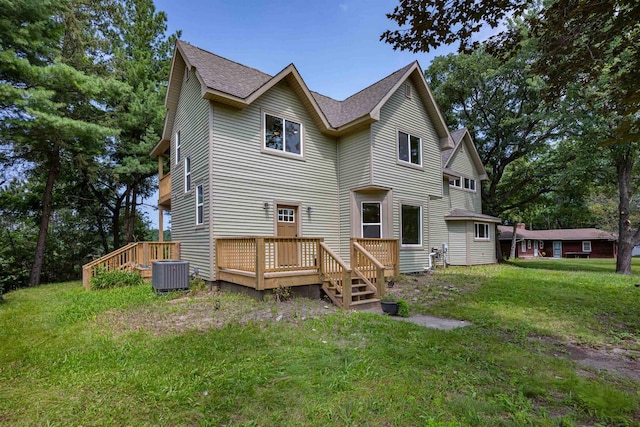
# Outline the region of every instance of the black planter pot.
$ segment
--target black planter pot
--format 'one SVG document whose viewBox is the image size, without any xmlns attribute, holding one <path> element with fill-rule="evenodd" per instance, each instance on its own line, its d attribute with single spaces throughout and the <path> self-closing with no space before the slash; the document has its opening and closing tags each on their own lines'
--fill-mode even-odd
<svg viewBox="0 0 640 427">
<path fill-rule="evenodd" d="M 397 315 L 398 311 L 398 303 L 396 302 L 385 301 L 381 301 L 381 306 L 384 313 L 394 316 Z"/>
</svg>

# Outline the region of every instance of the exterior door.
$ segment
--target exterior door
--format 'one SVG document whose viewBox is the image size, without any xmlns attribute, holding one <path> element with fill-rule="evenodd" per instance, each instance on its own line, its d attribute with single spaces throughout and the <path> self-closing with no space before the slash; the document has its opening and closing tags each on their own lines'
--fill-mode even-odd
<svg viewBox="0 0 640 427">
<path fill-rule="evenodd" d="M 298 236 L 298 223 L 299 219 L 297 206 L 277 205 L 277 228 L 276 232 L 278 237 L 288 237 L 293 239 L 290 241 L 286 240 L 277 243 L 277 249 L 276 253 L 277 259 L 278 266 L 294 266 L 298 264 L 298 246 L 294 239 Z"/>
<path fill-rule="evenodd" d="M 562 242 L 560 241 L 553 241 L 553 257 L 556 258 L 561 258 L 562 256 Z"/>
</svg>

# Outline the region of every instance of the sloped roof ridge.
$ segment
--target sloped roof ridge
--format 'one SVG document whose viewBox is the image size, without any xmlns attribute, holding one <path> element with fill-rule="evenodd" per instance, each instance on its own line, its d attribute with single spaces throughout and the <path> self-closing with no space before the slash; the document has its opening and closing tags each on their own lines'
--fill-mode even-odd
<svg viewBox="0 0 640 427">
<path fill-rule="evenodd" d="M 373 88 L 375 86 L 377 86 L 386 81 L 391 77 L 399 73 L 403 74 L 412 66 L 418 62 L 414 61 L 407 65 L 397 70 L 377 81 L 357 92 L 344 99 L 344 100 L 338 102 L 346 102 L 358 95 Z"/>
<path fill-rule="evenodd" d="M 264 76 L 272 78 L 273 76 L 258 69 L 227 58 L 202 48 L 194 45 L 184 40 L 179 39 L 175 42 L 185 45 L 203 52 L 207 54 L 242 67 L 264 75 Z"/>
<path fill-rule="evenodd" d="M 450 132 L 450 134 L 455 144 L 458 144 L 462 139 L 465 133 L 469 129 L 466 127 L 462 127 Z"/>
</svg>

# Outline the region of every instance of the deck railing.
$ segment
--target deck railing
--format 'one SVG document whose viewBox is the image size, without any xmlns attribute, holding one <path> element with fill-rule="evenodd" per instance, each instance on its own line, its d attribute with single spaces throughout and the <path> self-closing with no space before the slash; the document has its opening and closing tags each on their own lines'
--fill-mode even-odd
<svg viewBox="0 0 640 427">
<path fill-rule="evenodd" d="M 394 268 L 394 275 L 399 274 L 399 244 L 398 239 L 357 238 L 351 238 L 352 243 L 357 243 L 382 264 L 387 268 Z"/>
<path fill-rule="evenodd" d="M 385 281 L 385 266 L 379 261 L 366 249 L 358 243 L 352 240 L 351 251 L 351 267 L 353 272 L 364 281 L 367 285 L 376 290 L 376 294 L 377 298 L 381 298 L 384 294 L 386 282 Z"/>
<path fill-rule="evenodd" d="M 116 250 L 83 266 L 83 284 L 88 290 L 90 283 L 90 279 L 100 271 L 126 270 L 132 270 L 138 267 L 150 267 L 153 261 L 166 260 L 175 260 L 180 258 L 180 242 L 134 242 Z"/>
<path fill-rule="evenodd" d="M 159 202 L 165 202 L 166 200 L 170 200 L 171 194 L 171 173 L 169 172 L 161 177 L 159 180 Z"/>
</svg>

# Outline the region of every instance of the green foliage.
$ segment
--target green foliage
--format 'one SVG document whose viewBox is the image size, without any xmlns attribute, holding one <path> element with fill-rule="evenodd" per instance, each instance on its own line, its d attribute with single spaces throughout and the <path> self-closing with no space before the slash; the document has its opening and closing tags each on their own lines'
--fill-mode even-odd
<svg viewBox="0 0 640 427">
<path fill-rule="evenodd" d="M 90 287 L 92 290 L 107 289 L 132 286 L 138 286 L 144 283 L 144 279 L 136 272 L 121 270 L 114 270 L 110 271 L 103 269 L 98 271 L 97 275 L 90 279 Z"/>
<path fill-rule="evenodd" d="M 279 284 L 278 288 L 273 289 L 273 293 L 274 299 L 277 302 L 283 302 L 288 300 L 292 298 L 293 294 L 291 287 L 287 287 L 280 285 Z"/>
<path fill-rule="evenodd" d="M 405 318 L 410 316 L 410 313 L 409 306 L 406 300 L 402 299 L 398 299 L 397 301 L 398 305 L 398 315 Z"/>
</svg>

